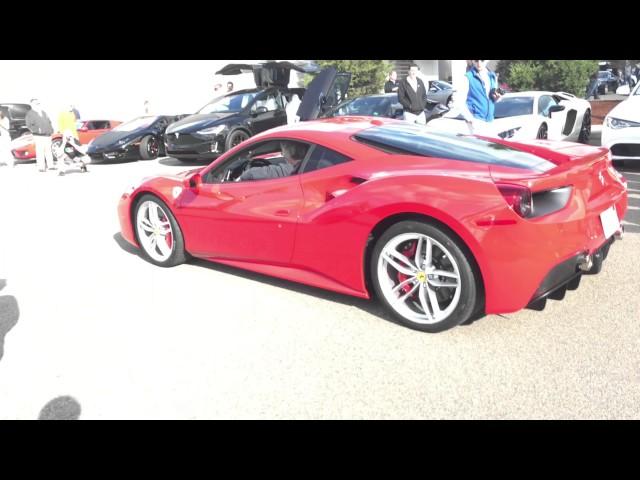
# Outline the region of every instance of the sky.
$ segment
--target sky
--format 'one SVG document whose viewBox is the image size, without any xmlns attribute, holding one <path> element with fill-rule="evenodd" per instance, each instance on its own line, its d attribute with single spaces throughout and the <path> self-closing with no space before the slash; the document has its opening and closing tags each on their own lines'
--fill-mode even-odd
<svg viewBox="0 0 640 480">
<path fill-rule="evenodd" d="M 75 105 L 83 119 L 109 119 L 127 121 L 144 113 L 144 101 L 149 100 L 151 113 L 167 115 L 193 113 L 213 98 L 213 85 L 219 81 L 225 85 L 228 80 L 234 81 L 235 90 L 255 87 L 252 73 L 230 76 L 216 76 L 215 72 L 229 63 L 253 63 L 257 60 L 0 60 L 0 103 L 11 102 L 28 103 L 31 98 L 38 97 L 42 105 L 54 122 L 59 114 L 71 104 Z M 296 77 L 292 71 L 292 84 Z"/>
</svg>

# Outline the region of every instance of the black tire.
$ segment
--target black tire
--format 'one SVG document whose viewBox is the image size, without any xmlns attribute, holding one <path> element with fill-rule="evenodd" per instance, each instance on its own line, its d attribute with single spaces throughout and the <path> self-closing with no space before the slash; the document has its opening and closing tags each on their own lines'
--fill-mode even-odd
<svg viewBox="0 0 640 480">
<path fill-rule="evenodd" d="M 139 147 L 140 155 L 143 160 L 150 160 L 158 158 L 160 147 L 158 139 L 152 135 L 148 135 L 142 139 Z"/>
<path fill-rule="evenodd" d="M 235 130 L 230 133 L 227 137 L 225 143 L 225 151 L 227 151 L 239 144 L 243 142 L 249 138 L 249 135 L 245 131 L 241 130 Z"/>
<path fill-rule="evenodd" d="M 149 262 L 161 267 L 172 267 L 183 263 L 188 259 L 188 255 L 184 248 L 184 238 L 180 228 L 173 214 L 168 206 L 160 199 L 156 196 L 151 194 L 144 194 L 137 199 L 132 213 L 134 234 L 142 255 Z M 140 206 L 147 201 L 155 202 L 164 212 L 171 225 L 173 235 L 172 250 L 171 255 L 164 261 L 159 261 L 151 257 L 147 251 L 144 245 L 140 240 L 137 224 Z"/>
<path fill-rule="evenodd" d="M 590 139 L 591 131 L 591 113 L 589 109 L 587 109 L 584 114 L 580 132 L 578 138 L 578 142 L 588 144 Z"/>
<path fill-rule="evenodd" d="M 548 130 L 547 126 L 544 122 L 539 128 L 538 132 L 537 133 L 536 139 L 548 139 Z"/>
<path fill-rule="evenodd" d="M 473 266 L 473 262 L 466 248 L 456 236 L 444 228 L 426 221 L 419 221 L 409 220 L 399 222 L 391 226 L 380 236 L 375 245 L 371 256 L 370 267 L 371 283 L 379 300 L 396 319 L 403 325 L 416 330 L 431 333 L 437 333 L 454 327 L 468 321 L 473 314 L 477 312 L 483 303 L 483 299 L 479 298 L 482 291 L 477 274 Z M 383 293 L 378 272 L 378 263 L 384 247 L 393 239 L 399 235 L 408 233 L 425 235 L 443 245 L 453 257 L 458 266 L 460 277 L 460 296 L 457 304 L 450 314 L 443 319 L 435 323 L 420 323 L 407 318 L 395 310 Z"/>
</svg>

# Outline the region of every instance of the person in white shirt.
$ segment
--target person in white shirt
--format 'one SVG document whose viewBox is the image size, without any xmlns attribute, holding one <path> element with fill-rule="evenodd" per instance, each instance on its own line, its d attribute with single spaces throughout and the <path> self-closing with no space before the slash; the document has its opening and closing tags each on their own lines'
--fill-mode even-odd
<svg viewBox="0 0 640 480">
<path fill-rule="evenodd" d="M 14 158 L 11 152 L 10 123 L 9 119 L 7 115 L 5 115 L 4 111 L 0 111 L 0 165 L 5 164 L 11 167 L 15 166 Z"/>
<path fill-rule="evenodd" d="M 300 118 L 297 114 L 301 101 L 297 94 L 293 94 L 293 95 L 287 105 L 286 104 L 285 110 L 287 117 L 287 124 L 291 124 L 299 122 Z"/>
</svg>

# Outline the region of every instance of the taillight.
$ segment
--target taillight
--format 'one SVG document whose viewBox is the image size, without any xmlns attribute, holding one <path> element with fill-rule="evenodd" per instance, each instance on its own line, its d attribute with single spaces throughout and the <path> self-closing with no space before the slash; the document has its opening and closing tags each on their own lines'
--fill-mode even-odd
<svg viewBox="0 0 640 480">
<path fill-rule="evenodd" d="M 533 208 L 531 191 L 526 187 L 518 185 L 508 184 L 496 184 L 496 186 L 504 198 L 507 203 L 512 209 L 516 213 L 523 218 L 531 217 L 533 213 Z"/>
</svg>

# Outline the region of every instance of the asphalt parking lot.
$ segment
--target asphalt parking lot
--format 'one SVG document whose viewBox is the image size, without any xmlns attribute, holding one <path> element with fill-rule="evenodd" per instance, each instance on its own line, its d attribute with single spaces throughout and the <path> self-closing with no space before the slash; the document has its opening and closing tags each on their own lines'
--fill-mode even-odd
<svg viewBox="0 0 640 480">
<path fill-rule="evenodd" d="M 563 301 L 550 301 L 543 312 L 526 310 L 506 315 L 492 315 L 435 336 L 395 325 L 375 302 L 370 302 L 197 260 L 172 269 L 158 268 L 144 261 L 120 239 L 116 208 L 120 194 L 129 185 L 144 176 L 190 168 L 172 159 L 89 166 L 91 172 L 57 177 L 55 171 L 39 175 L 34 164 L 20 164 L 12 171 L 0 167 L 0 399 L 0 419 L 73 418 L 89 419 L 344 418 L 447 418 L 640 419 L 640 261 L 640 167 L 621 168 L 629 182 L 630 202 L 625 239 L 613 245 L 600 275 L 583 277 L 579 290 L 568 292 Z"/>
</svg>

